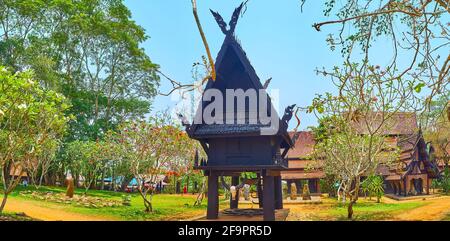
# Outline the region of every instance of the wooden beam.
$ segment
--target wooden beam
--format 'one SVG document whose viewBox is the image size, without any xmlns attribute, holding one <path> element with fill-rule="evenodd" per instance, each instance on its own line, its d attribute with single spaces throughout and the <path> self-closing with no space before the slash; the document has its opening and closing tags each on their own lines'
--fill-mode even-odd
<svg viewBox="0 0 450 241">
<path fill-rule="evenodd" d="M 218 176 L 216 172 L 210 172 L 209 176 L 208 177 L 208 200 L 207 215 L 207 219 L 218 219 L 219 203 L 218 180 Z"/>
<path fill-rule="evenodd" d="M 266 173 L 266 175 L 272 176 L 276 177 L 281 175 L 281 172 L 278 170 L 267 170 Z"/>
<path fill-rule="evenodd" d="M 225 165 L 221 165 L 219 166 L 204 166 L 194 167 L 195 170 L 209 170 L 225 172 L 260 172 L 261 170 L 280 171 L 284 171 L 289 169 L 286 167 L 274 165 L 256 165 L 247 166 Z"/>
<path fill-rule="evenodd" d="M 263 201 L 264 197 L 263 190 L 261 182 L 261 174 L 259 173 L 257 173 L 258 182 L 257 183 L 257 194 L 258 196 L 259 208 L 263 208 Z"/>
<path fill-rule="evenodd" d="M 274 199 L 275 201 L 274 188 L 274 177 L 272 176 L 264 175 L 263 178 L 263 191 L 264 195 L 263 200 L 263 205 L 264 221 L 275 221 L 275 204 Z"/>
<path fill-rule="evenodd" d="M 283 200 L 282 185 L 282 181 L 281 176 L 278 176 L 274 177 L 274 182 L 275 200 L 275 209 L 283 209 Z"/>
</svg>

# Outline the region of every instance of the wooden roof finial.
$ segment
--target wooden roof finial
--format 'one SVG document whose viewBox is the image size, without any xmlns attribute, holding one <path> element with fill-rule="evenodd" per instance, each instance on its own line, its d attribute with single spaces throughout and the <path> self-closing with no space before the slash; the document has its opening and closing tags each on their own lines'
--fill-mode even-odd
<svg viewBox="0 0 450 241">
<path fill-rule="evenodd" d="M 241 5 L 237 8 L 234 11 L 231 19 L 228 25 L 225 22 L 222 17 L 219 13 L 212 10 L 210 10 L 219 26 L 224 34 L 228 36 L 229 35 L 233 35 L 239 18 L 243 5 L 243 3 L 241 3 Z M 229 24 L 229 29 L 227 29 L 227 27 Z"/>
</svg>

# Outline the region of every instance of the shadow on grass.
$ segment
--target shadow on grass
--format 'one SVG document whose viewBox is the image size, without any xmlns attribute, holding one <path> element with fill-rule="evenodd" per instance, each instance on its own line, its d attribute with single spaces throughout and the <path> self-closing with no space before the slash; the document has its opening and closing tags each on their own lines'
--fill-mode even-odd
<svg viewBox="0 0 450 241">
<path fill-rule="evenodd" d="M 0 221 L 39 221 L 38 219 L 34 219 L 22 213 L 12 213 L 2 212 L 4 213 L 0 214 Z"/>
</svg>

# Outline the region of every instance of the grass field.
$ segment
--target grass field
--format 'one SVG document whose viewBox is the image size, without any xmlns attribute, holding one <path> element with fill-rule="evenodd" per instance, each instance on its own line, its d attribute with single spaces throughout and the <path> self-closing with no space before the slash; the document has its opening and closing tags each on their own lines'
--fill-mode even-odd
<svg viewBox="0 0 450 241">
<path fill-rule="evenodd" d="M 106 207 L 96 208 L 80 206 L 73 203 L 61 203 L 36 199 L 36 197 L 20 195 L 22 191 L 37 191 L 32 187 L 20 187 L 11 194 L 7 205 L 6 220 L 10 219 L 27 220 L 27 217 L 13 214 L 24 212 L 33 218 L 45 220 L 147 220 L 185 220 L 205 214 L 207 200 L 205 199 L 202 206 L 198 207 L 193 206 L 196 196 L 192 195 L 175 195 L 163 194 L 155 195 L 153 201 L 154 212 L 150 213 L 144 212 L 144 207 L 141 197 L 137 194 L 131 194 L 131 206 Z M 439 199 L 425 200 L 416 200 L 400 202 L 385 198 L 379 204 L 372 200 L 361 198 L 354 207 L 354 220 L 362 221 L 375 220 L 450 220 L 450 197 L 443 197 Z M 347 206 L 342 204 L 335 199 L 324 198 L 322 204 L 310 205 L 284 205 L 291 210 L 288 219 L 292 221 L 301 220 L 347 220 Z M 107 202 L 111 200 L 122 201 L 123 193 L 104 191 L 92 190 L 88 192 L 88 196 L 101 198 L 101 201 Z M 43 187 L 37 192 L 44 193 L 65 193 L 65 188 L 57 187 Z M 227 207 L 227 203 L 223 198 L 219 208 L 223 209 Z M 79 188 L 74 194 L 82 195 L 85 191 Z M 250 205 L 239 205 L 244 208 Z"/>
<path fill-rule="evenodd" d="M 448 215 L 447 213 L 444 219 L 442 220 L 445 221 L 450 221 L 450 209 Z"/>
<path fill-rule="evenodd" d="M 355 220 L 367 221 L 372 220 L 392 220 L 398 213 L 411 210 L 425 205 L 426 204 L 417 202 L 399 203 L 379 203 L 362 200 L 357 203 L 354 207 L 354 216 Z M 341 204 L 335 204 L 329 214 L 333 216 L 338 220 L 347 220 L 347 207 Z"/>
<path fill-rule="evenodd" d="M 373 201 L 361 199 L 354 205 L 354 216 L 353 220 L 361 221 L 386 220 L 395 220 L 397 214 L 410 211 L 412 210 L 427 205 L 423 202 L 409 202 L 383 203 L 377 203 Z M 286 205 L 286 207 L 291 209 L 291 214 L 288 220 L 294 221 L 299 220 L 322 221 L 347 221 L 347 205 L 344 205 L 335 199 L 325 198 L 323 200 L 323 204 L 309 205 Z"/>
<path fill-rule="evenodd" d="M 20 192 L 29 190 L 38 191 L 32 187 L 25 188 L 20 186 L 9 196 L 9 200 L 26 201 L 38 206 L 51 208 L 57 210 L 63 210 L 69 212 L 94 216 L 98 216 L 114 220 L 181 220 L 190 218 L 204 214 L 206 207 L 206 198 L 202 206 L 196 207 L 192 206 L 197 196 L 191 195 L 180 195 L 158 194 L 153 197 L 153 205 L 154 211 L 151 213 L 144 212 L 144 205 L 140 196 L 136 193 L 131 194 L 131 206 L 92 208 L 81 207 L 71 204 L 65 204 L 35 199 L 27 196 L 20 195 Z M 106 191 L 90 190 L 87 196 L 103 198 L 105 201 L 112 200 L 122 201 L 123 193 Z M 43 187 L 37 192 L 48 193 L 46 192 L 60 193 L 64 193 L 66 188 L 54 187 Z M 85 191 L 82 189 L 77 189 L 74 194 L 82 195 Z"/>
</svg>

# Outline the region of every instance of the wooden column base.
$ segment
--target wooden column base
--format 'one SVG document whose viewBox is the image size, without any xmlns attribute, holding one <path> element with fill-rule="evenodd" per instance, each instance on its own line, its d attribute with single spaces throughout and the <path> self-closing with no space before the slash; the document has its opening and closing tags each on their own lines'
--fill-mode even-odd
<svg viewBox="0 0 450 241">
<path fill-rule="evenodd" d="M 278 209 L 283 209 L 283 200 L 282 185 L 282 181 L 281 176 L 275 176 L 274 178 L 274 182 L 275 202 L 275 209 L 280 210 Z"/>
<path fill-rule="evenodd" d="M 264 175 L 263 178 L 263 203 L 264 221 L 275 221 L 275 201 L 274 203 L 275 198 L 274 191 L 275 191 L 274 184 L 274 177 L 272 176 Z"/>
<path fill-rule="evenodd" d="M 207 219 L 218 219 L 219 205 L 218 181 L 218 174 L 214 172 L 210 172 L 208 178 L 208 196 L 207 215 Z"/>
</svg>

